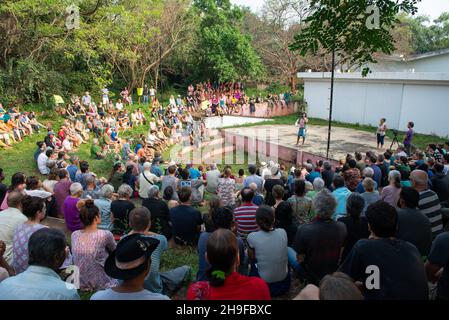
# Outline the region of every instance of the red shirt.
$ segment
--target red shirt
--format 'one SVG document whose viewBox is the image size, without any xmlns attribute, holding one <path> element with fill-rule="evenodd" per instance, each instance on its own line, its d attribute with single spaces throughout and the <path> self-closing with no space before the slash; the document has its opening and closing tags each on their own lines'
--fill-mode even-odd
<svg viewBox="0 0 449 320">
<path fill-rule="evenodd" d="M 234 271 L 231 275 L 227 276 L 223 285 L 219 287 L 213 287 L 209 285 L 209 282 L 205 281 L 196 282 L 190 285 L 187 294 L 187 300 L 271 300 L 269 289 L 265 281 L 260 278 L 244 276 Z"/>
<path fill-rule="evenodd" d="M 65 138 L 65 134 L 64 130 L 60 129 L 58 133 L 58 135 L 61 141 L 63 141 Z"/>
</svg>

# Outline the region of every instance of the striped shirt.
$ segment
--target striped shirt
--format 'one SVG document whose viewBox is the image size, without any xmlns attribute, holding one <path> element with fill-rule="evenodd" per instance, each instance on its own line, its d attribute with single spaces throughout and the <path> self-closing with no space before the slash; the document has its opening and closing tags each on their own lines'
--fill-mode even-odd
<svg viewBox="0 0 449 320">
<path fill-rule="evenodd" d="M 246 240 L 248 233 L 255 232 L 259 230 L 259 228 L 256 222 L 256 212 L 259 207 L 251 203 L 246 202 L 239 207 L 234 210 L 234 218 L 237 224 L 237 233 L 242 239 Z"/>
<path fill-rule="evenodd" d="M 422 214 L 426 215 L 429 219 L 431 223 L 432 236 L 434 238 L 438 235 L 443 232 L 443 225 L 442 220 L 441 205 L 438 196 L 433 190 L 427 190 L 420 192 L 420 196 L 418 208 L 419 208 Z"/>
</svg>

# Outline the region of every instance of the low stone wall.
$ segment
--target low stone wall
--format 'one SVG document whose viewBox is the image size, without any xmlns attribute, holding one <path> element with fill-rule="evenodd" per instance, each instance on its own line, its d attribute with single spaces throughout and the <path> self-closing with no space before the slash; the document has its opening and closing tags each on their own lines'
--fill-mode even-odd
<svg viewBox="0 0 449 320">
<path fill-rule="evenodd" d="M 283 162 L 295 165 L 304 163 L 309 159 L 314 163 L 321 160 L 330 162 L 333 167 L 335 167 L 339 164 L 338 161 L 331 159 L 328 160 L 324 157 L 312 154 L 312 153 L 302 151 L 295 148 L 280 145 L 267 141 L 256 138 L 241 135 L 227 132 L 226 134 L 222 130 L 222 134 L 226 143 L 234 145 L 234 150 L 238 150 L 246 152 L 250 157 L 255 158 L 257 156 L 263 159 L 261 161 L 277 160 L 279 162 Z"/>
<path fill-rule="evenodd" d="M 257 103 L 255 109 L 255 113 L 251 113 L 250 110 L 249 105 L 243 105 L 241 111 L 239 115 L 247 117 L 268 118 L 279 116 L 283 116 L 293 114 L 299 112 L 299 102 L 290 102 L 287 104 L 278 102 L 280 103 L 275 104 L 267 102 Z"/>
</svg>

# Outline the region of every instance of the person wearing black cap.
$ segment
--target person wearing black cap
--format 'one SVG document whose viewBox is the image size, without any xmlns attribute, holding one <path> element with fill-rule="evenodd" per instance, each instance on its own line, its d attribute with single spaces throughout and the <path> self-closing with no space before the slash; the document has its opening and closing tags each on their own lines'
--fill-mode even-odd
<svg viewBox="0 0 449 320">
<path fill-rule="evenodd" d="M 106 261 L 104 266 L 106 274 L 112 278 L 122 280 L 120 286 L 99 291 L 92 295 L 91 300 L 171 300 L 165 295 L 150 292 L 144 288 L 144 282 L 150 270 L 151 262 L 151 256 L 153 252 L 159 244 L 159 240 L 139 234 L 133 234 L 124 238 L 119 242 L 115 251 L 111 253 Z"/>
</svg>

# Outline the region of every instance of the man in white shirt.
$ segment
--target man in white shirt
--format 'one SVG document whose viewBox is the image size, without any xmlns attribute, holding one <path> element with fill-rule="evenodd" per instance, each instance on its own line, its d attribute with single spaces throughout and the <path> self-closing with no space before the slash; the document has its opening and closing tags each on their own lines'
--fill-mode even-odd
<svg viewBox="0 0 449 320">
<path fill-rule="evenodd" d="M 143 166 L 144 170 L 140 175 L 139 178 L 139 196 L 144 199 L 148 199 L 148 191 L 153 185 L 157 184 L 160 180 L 156 175 L 150 172 L 151 168 L 151 163 L 147 162 L 145 162 Z"/>
<path fill-rule="evenodd" d="M 221 173 L 217 168 L 216 164 L 212 164 L 209 171 L 206 172 L 206 183 L 207 181 L 206 187 L 206 191 L 215 195 L 218 184 L 218 181 L 220 177 Z"/>
<path fill-rule="evenodd" d="M 49 167 L 47 165 L 48 159 L 49 161 L 49 157 L 52 153 L 52 150 L 46 150 L 46 151 L 41 153 L 38 157 L 37 162 L 38 168 L 41 174 L 44 175 L 48 175 L 50 171 Z"/>
<path fill-rule="evenodd" d="M 14 191 L 9 193 L 7 201 L 8 209 L 1 211 L 0 216 L 0 239 L 5 242 L 6 248 L 4 257 L 8 264 L 12 265 L 13 255 L 12 251 L 13 245 L 13 236 L 16 228 L 21 224 L 27 221 L 27 217 L 21 212 L 22 208 L 22 201 L 24 196 L 21 192 Z"/>
</svg>

